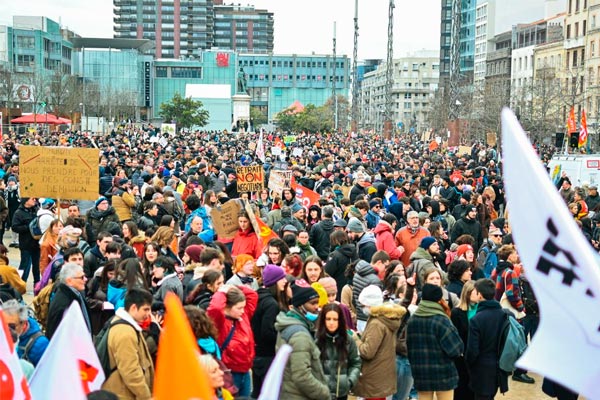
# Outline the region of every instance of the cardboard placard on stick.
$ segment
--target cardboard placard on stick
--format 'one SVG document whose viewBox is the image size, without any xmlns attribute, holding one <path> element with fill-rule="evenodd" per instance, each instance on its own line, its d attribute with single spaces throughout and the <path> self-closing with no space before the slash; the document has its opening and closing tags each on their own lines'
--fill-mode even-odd
<svg viewBox="0 0 600 400">
<path fill-rule="evenodd" d="M 214 207 L 211 211 L 211 216 L 216 231 L 220 238 L 234 238 L 239 228 L 238 219 L 238 215 L 241 208 L 237 201 L 231 200 L 225 203 L 220 209 Z"/>
<path fill-rule="evenodd" d="M 237 167 L 236 170 L 237 188 L 238 192 L 256 192 L 261 191 L 264 187 L 264 170 L 262 166 L 244 166 L 240 167 Z"/>
<path fill-rule="evenodd" d="M 97 149 L 58 147 L 32 146 L 19 146 L 19 174 L 21 184 L 20 188 L 22 197 L 45 197 L 55 199 L 59 198 L 67 200 L 96 200 L 99 196 L 99 153 Z"/>
<path fill-rule="evenodd" d="M 268 186 L 269 190 L 273 191 L 278 194 L 281 194 L 284 189 L 290 189 L 291 185 L 292 175 L 293 171 L 289 170 L 287 171 L 277 170 L 273 170 L 270 172 Z"/>
</svg>

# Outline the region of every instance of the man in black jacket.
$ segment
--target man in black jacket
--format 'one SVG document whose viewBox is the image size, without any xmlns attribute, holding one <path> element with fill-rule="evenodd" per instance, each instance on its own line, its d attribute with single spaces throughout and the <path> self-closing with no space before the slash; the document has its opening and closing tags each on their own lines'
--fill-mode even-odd
<svg viewBox="0 0 600 400">
<path fill-rule="evenodd" d="M 62 319 L 65 312 L 70 306 L 73 301 L 76 301 L 81 308 L 82 313 L 91 336 L 91 325 L 84 295 L 87 279 L 81 266 L 71 262 L 67 262 L 62 267 L 60 271 L 58 284 L 56 286 L 48 312 L 46 336 L 51 339 Z"/>
<path fill-rule="evenodd" d="M 40 256 L 40 249 L 39 240 L 34 239 L 29 228 L 30 223 L 36 216 L 39 206 L 36 198 L 32 197 L 22 197 L 20 205 L 15 212 L 12 223 L 12 230 L 19 235 L 20 262 L 19 269 L 23 271 L 22 277 L 23 281 L 27 282 L 30 270 L 33 269 L 34 285 L 40 280 L 40 272 L 39 268 Z"/>
<path fill-rule="evenodd" d="M 327 260 L 330 252 L 330 235 L 333 230 L 333 208 L 328 206 L 323 208 L 321 221 L 312 226 L 310 233 L 310 242 L 316 251 L 321 260 Z"/>
<path fill-rule="evenodd" d="M 476 220 L 477 216 L 477 210 L 475 206 L 470 206 L 467 210 L 466 214 L 454 224 L 451 233 L 451 241 L 455 242 L 458 237 L 464 234 L 469 234 L 475 239 L 473 247 L 476 255 L 483 241 L 482 230 L 480 223 Z"/>
</svg>

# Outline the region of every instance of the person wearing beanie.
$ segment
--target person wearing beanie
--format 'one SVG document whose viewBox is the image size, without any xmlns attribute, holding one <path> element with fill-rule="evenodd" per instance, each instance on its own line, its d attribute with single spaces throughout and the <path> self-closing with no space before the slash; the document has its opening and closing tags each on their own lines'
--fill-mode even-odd
<svg viewBox="0 0 600 400">
<path fill-rule="evenodd" d="M 86 230 L 87 236 L 87 240 L 90 244 L 95 242 L 98 234 L 103 231 L 109 232 L 113 229 L 115 225 L 120 227 L 121 222 L 113 206 L 110 205 L 107 198 L 102 196 L 96 200 L 94 208 L 90 209 L 87 213 Z"/>
<path fill-rule="evenodd" d="M 425 282 L 425 277 L 426 271 L 432 268 L 439 270 L 444 280 L 446 279 L 446 274 L 442 269 L 438 261 L 438 257 L 440 252 L 439 244 L 435 238 L 431 236 L 427 236 L 422 239 L 418 248 L 413 253 L 410 258 L 410 263 L 407 268 L 407 276 L 410 276 L 416 273 L 417 279 L 417 290 L 420 291 Z"/>
<path fill-rule="evenodd" d="M 400 260 L 405 267 L 409 265 L 410 261 L 410 257 L 419 246 L 423 238 L 430 235 L 428 230 L 419 225 L 419 220 L 418 213 L 414 211 L 409 211 L 406 215 L 407 225 L 398 230 L 395 236 L 395 242 L 401 254 L 400 256 Z"/>
<path fill-rule="evenodd" d="M 303 223 L 302 223 L 296 218 L 293 215 L 292 207 L 284 206 L 281 210 L 281 218 L 279 221 L 275 222 L 272 229 L 281 237 L 283 237 L 283 230 L 285 226 L 290 225 L 294 226 L 298 231 L 306 229 Z M 294 203 L 295 209 L 303 209 L 298 203 Z"/>
<path fill-rule="evenodd" d="M 275 327 L 278 333 L 276 351 L 284 344 L 290 345 L 292 350 L 283 373 L 283 379 L 280 394 L 281 399 L 330 399 L 331 396 L 320 358 L 320 353 L 313 339 L 316 319 L 318 318 L 318 307 L 319 297 L 317 291 L 305 281 L 300 279 L 292 283 L 292 309 L 285 313 L 281 313 L 277 316 Z"/>
<path fill-rule="evenodd" d="M 253 257 L 247 254 L 239 254 L 235 259 L 233 267 L 233 275 L 225 284 L 237 286 L 242 285 L 246 285 L 252 289 L 256 291 L 259 287 L 257 279 L 253 276 L 256 263 Z"/>
<path fill-rule="evenodd" d="M 463 353 L 464 345 L 456 328 L 452 323 L 446 310 L 447 306 L 441 304 L 443 293 L 441 286 L 425 283 L 422 288 L 421 301 L 417 309 L 408 321 L 406 329 L 408 356 L 414 380 L 414 386 L 418 393 L 420 398 L 431 398 L 431 392 L 435 392 L 438 399 L 453 399 L 453 390 L 458 386 L 458 374 L 453 360 Z"/>
<path fill-rule="evenodd" d="M 353 217 L 348 220 L 347 230 L 349 239 L 356 244 L 359 259 L 363 260 L 370 263 L 373 256 L 377 250 L 375 235 L 371 232 L 366 232 L 365 225 L 357 218 Z"/>
<path fill-rule="evenodd" d="M 397 332 L 400 327 L 403 318 L 407 311 L 405 307 L 391 302 L 384 303 L 383 293 L 380 287 L 375 285 L 370 285 L 361 291 L 358 300 L 358 304 L 369 317 L 365 329 L 356 341 L 362 362 L 361 374 L 353 391 L 355 395 L 365 398 L 384 398 L 396 394 L 398 379 L 395 368 L 389 367 L 396 364 L 396 350 Z"/>
<path fill-rule="evenodd" d="M 289 311 L 289 300 L 287 296 L 286 289 L 288 285 L 285 273 L 282 267 L 272 264 L 267 264 L 262 271 L 262 287 L 257 290 L 258 302 L 256 310 L 251 322 L 252 329 L 255 338 L 261 338 L 256 343 L 256 354 L 252 368 L 252 398 L 258 398 L 260 394 L 265 376 L 275 356 L 275 350 L 277 338 L 277 331 L 275 327 L 276 318 L 281 311 L 285 313 Z"/>
<path fill-rule="evenodd" d="M 380 213 L 382 208 L 381 202 L 377 199 L 373 199 L 369 201 L 369 209 L 366 215 L 365 214 L 365 219 L 367 223 L 367 229 L 374 229 L 380 221 L 381 217 Z"/>
<path fill-rule="evenodd" d="M 121 178 L 112 189 L 110 193 L 113 206 L 121 222 L 132 220 L 132 213 L 133 209 L 136 205 L 136 201 L 134 192 L 131 186 L 131 182 L 125 178 Z"/>
<path fill-rule="evenodd" d="M 37 212 L 38 222 L 39 227 L 42 235 L 46 233 L 52 221 L 57 218 L 56 213 L 56 202 L 49 198 L 41 199 L 40 197 L 39 201 L 40 207 Z"/>
<path fill-rule="evenodd" d="M 481 225 L 477 219 L 477 208 L 473 205 L 469 205 L 464 216 L 456 221 L 450 233 L 450 241 L 455 242 L 458 237 L 465 234 L 471 235 L 475 240 L 473 246 L 474 252 L 477 252 L 482 244 L 483 240 L 483 234 Z"/>
</svg>

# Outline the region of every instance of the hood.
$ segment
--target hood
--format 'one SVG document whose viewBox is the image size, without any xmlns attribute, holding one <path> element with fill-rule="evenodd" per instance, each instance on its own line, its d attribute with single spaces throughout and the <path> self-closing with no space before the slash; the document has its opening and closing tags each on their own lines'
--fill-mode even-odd
<svg viewBox="0 0 600 400">
<path fill-rule="evenodd" d="M 406 314 L 407 310 L 403 307 L 397 304 L 391 302 L 387 302 L 380 306 L 375 306 L 370 308 L 370 315 L 369 319 L 374 318 L 378 319 L 383 322 L 386 327 L 392 331 L 396 331 L 400 326 L 402 318 Z"/>
<path fill-rule="evenodd" d="M 511 269 L 513 268 L 513 264 L 507 261 L 499 260 L 496 267 L 496 270 L 499 276 L 503 271 L 507 269 Z"/>
<path fill-rule="evenodd" d="M 257 290 L 258 299 L 258 303 L 260 303 L 262 299 L 263 300 L 270 297 L 273 297 L 272 293 L 270 292 L 269 288 L 262 287 Z"/>
<path fill-rule="evenodd" d="M 91 218 L 97 219 L 101 219 L 113 214 L 115 214 L 115 210 L 114 207 L 110 206 L 107 210 L 103 211 L 98 210 L 97 208 L 92 208 L 92 209 L 88 211 L 88 216 L 89 214 Z"/>
<path fill-rule="evenodd" d="M 359 245 L 362 244 L 366 243 L 371 242 L 375 243 L 376 241 L 374 234 L 371 232 L 367 232 L 362 236 L 358 242 Z"/>
<path fill-rule="evenodd" d="M 320 221 L 320 225 L 324 231 L 332 231 L 334 227 L 333 226 L 334 223 L 333 220 L 329 219 L 323 219 Z"/>
<path fill-rule="evenodd" d="M 37 216 L 39 217 L 43 215 L 55 216 L 54 215 L 54 214 L 51 210 L 45 209 L 40 208 L 37 212 Z"/>
<path fill-rule="evenodd" d="M 147 238 L 143 235 L 138 235 L 130 239 L 130 244 L 143 243 L 145 243 Z"/>
<path fill-rule="evenodd" d="M 376 226 L 373 231 L 374 234 L 377 235 L 384 232 L 388 231 L 388 232 L 392 233 L 392 229 L 391 225 L 388 222 L 381 220 L 380 221 Z"/>
<path fill-rule="evenodd" d="M 433 258 L 431 254 L 426 250 L 421 247 L 419 247 L 411 254 L 410 258 L 410 262 L 411 261 L 418 259 L 424 259 L 429 260 L 433 262 Z"/>
<path fill-rule="evenodd" d="M 278 332 L 282 332 L 286 327 L 294 325 L 300 325 L 312 331 L 314 325 L 310 322 L 296 310 L 292 310 L 286 313 L 280 312 L 277 317 L 275 324 L 275 328 Z"/>
<path fill-rule="evenodd" d="M 469 219 L 466 213 L 461 219 L 467 224 L 471 225 L 475 224 L 476 221 L 477 223 L 476 219 Z"/>
<path fill-rule="evenodd" d="M 361 276 L 365 276 L 371 274 L 377 274 L 376 270 L 367 262 L 363 260 L 360 260 L 357 264 L 355 269 L 356 273 L 360 275 Z"/>
<path fill-rule="evenodd" d="M 354 258 L 356 254 L 356 245 L 353 243 L 348 243 L 339 247 L 338 250 L 340 253 L 349 258 Z"/>
</svg>

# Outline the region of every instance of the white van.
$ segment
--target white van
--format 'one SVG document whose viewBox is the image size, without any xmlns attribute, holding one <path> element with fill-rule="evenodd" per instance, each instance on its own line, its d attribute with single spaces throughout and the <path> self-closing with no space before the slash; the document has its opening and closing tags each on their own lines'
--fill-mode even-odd
<svg viewBox="0 0 600 400">
<path fill-rule="evenodd" d="M 600 154 L 570 154 L 566 155 L 555 154 L 548 164 L 549 173 L 553 181 L 556 183 L 562 174 L 565 171 L 573 186 L 580 186 L 600 183 Z"/>
</svg>

